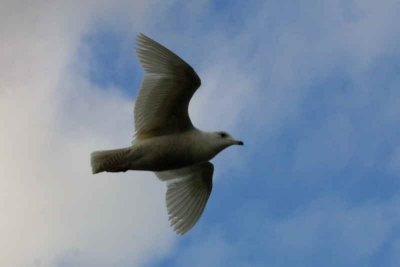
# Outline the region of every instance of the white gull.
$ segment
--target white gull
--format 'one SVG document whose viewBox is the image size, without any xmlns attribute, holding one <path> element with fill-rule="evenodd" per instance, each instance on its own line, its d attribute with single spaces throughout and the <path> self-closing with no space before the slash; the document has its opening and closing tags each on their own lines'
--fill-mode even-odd
<svg viewBox="0 0 400 267">
<path fill-rule="evenodd" d="M 171 225 L 178 234 L 183 234 L 192 228 L 201 216 L 212 189 L 213 164 L 208 162 L 224 149 L 232 145 L 243 145 L 242 141 L 235 140 L 232 136 L 225 132 L 205 132 L 194 127 L 188 115 L 188 108 L 190 100 L 195 92 L 201 85 L 200 79 L 191 66 L 171 51 L 143 34 L 139 34 L 137 40 L 138 45 L 136 51 L 145 72 L 145 76 L 136 101 L 134 112 L 136 134 L 131 146 L 125 148 L 92 152 L 91 157 L 92 174 L 103 172 L 124 172 L 128 170 L 138 170 L 153 171 L 160 180 L 167 182 L 166 204 Z"/>
</svg>

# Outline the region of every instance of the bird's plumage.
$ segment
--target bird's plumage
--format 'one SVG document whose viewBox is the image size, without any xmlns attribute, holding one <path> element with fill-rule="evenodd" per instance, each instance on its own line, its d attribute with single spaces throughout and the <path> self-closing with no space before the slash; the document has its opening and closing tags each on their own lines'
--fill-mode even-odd
<svg viewBox="0 0 400 267">
<path fill-rule="evenodd" d="M 212 189 L 213 164 L 208 161 L 228 146 L 244 144 L 224 132 L 203 132 L 194 127 L 189 117 L 188 110 L 189 102 L 201 83 L 200 78 L 189 64 L 168 49 L 143 34 L 139 34 L 137 40 L 137 54 L 145 73 L 135 105 L 134 116 L 136 133 L 131 147 L 104 151 L 96 151 L 91 154 L 92 173 L 107 172 L 120 172 L 130 170 L 143 170 L 154 171 L 160 180 L 167 182 L 166 204 L 171 225 L 178 234 L 184 234 L 194 226 L 203 212 Z"/>
<path fill-rule="evenodd" d="M 169 218 L 171 225 L 178 234 L 183 234 L 192 228 L 200 217 L 205 207 L 207 201 L 211 193 L 212 187 L 213 164 L 209 162 L 199 164 L 180 169 L 161 172 L 156 172 L 157 178 L 158 176 L 160 180 L 167 181 L 167 188 L 166 201 Z"/>
<path fill-rule="evenodd" d="M 151 136 L 157 136 L 177 133 L 185 131 L 193 127 L 192 123 L 189 117 L 188 110 L 189 103 L 191 98 L 201 83 L 200 79 L 191 66 L 175 54 L 163 46 L 140 33 L 137 39 L 138 46 L 136 50 L 142 66 L 145 71 L 145 75 L 137 98 L 134 113 L 136 133 L 137 138 L 145 138 Z"/>
</svg>

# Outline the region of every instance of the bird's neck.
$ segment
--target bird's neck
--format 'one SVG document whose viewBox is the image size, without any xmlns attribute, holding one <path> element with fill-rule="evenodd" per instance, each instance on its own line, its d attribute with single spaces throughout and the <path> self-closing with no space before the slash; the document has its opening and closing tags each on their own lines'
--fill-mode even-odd
<svg viewBox="0 0 400 267">
<path fill-rule="evenodd" d="M 203 155 L 208 160 L 212 159 L 214 157 L 226 147 L 222 146 L 220 145 L 222 144 L 217 143 L 215 137 L 215 133 L 211 132 L 198 131 L 197 136 L 197 145 L 196 150 Z"/>
</svg>

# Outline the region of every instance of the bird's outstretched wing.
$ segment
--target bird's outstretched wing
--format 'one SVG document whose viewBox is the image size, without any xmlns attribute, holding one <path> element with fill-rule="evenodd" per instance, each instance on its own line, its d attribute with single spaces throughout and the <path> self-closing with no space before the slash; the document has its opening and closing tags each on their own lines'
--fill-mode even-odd
<svg viewBox="0 0 400 267">
<path fill-rule="evenodd" d="M 193 227 L 198 220 L 203 212 L 212 189 L 213 164 L 209 162 L 199 164 L 181 169 L 160 172 L 156 172 L 156 174 L 160 180 L 167 181 L 167 188 L 166 201 L 169 218 L 171 225 L 178 234 L 184 234 Z"/>
<path fill-rule="evenodd" d="M 200 79 L 191 66 L 175 54 L 163 46 L 143 34 L 139 34 L 137 38 L 137 47 L 136 51 L 142 66 L 145 71 L 145 76 L 140 89 L 136 102 L 134 112 L 136 135 L 138 139 L 149 137 L 175 133 L 184 131 L 193 127 L 188 114 L 188 106 L 191 98 L 201 83 Z"/>
</svg>

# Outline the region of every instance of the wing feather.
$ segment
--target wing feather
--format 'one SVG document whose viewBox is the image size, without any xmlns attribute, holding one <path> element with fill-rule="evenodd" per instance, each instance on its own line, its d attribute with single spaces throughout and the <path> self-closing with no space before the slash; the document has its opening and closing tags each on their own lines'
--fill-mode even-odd
<svg viewBox="0 0 400 267">
<path fill-rule="evenodd" d="M 138 46 L 136 50 L 141 64 L 145 71 L 145 75 L 137 98 L 134 111 L 136 135 L 138 139 L 149 137 L 175 133 L 184 131 L 193 127 L 188 114 L 188 107 L 191 98 L 201 83 L 200 79 L 191 66 L 171 51 L 143 34 L 139 34 L 137 40 Z"/>
<path fill-rule="evenodd" d="M 201 200 L 200 200 L 198 205 L 197 206 L 193 211 L 190 216 L 188 216 L 187 222 L 185 226 L 182 228 L 182 232 L 185 232 L 192 228 L 199 218 L 203 211 L 205 207 L 205 204 L 208 198 L 208 195 L 204 193 L 202 194 L 201 195 Z"/>
<path fill-rule="evenodd" d="M 188 228 L 188 226 L 190 223 L 190 219 L 194 213 L 202 203 L 202 192 L 196 192 L 194 197 L 192 198 L 196 200 L 189 203 L 188 202 L 187 208 L 184 213 L 177 213 L 176 216 L 178 218 L 182 217 L 183 214 L 184 214 L 186 218 L 185 220 L 181 219 L 176 223 L 174 227 L 177 232 L 180 233 L 185 233 L 184 229 Z"/>
<path fill-rule="evenodd" d="M 207 202 L 212 190 L 212 185 L 213 165 L 208 162 L 176 170 L 156 172 L 156 175 L 162 180 L 167 182 L 166 204 L 169 216 L 170 224 L 178 234 L 184 234 L 194 226 L 201 216 L 205 208 Z"/>
</svg>

